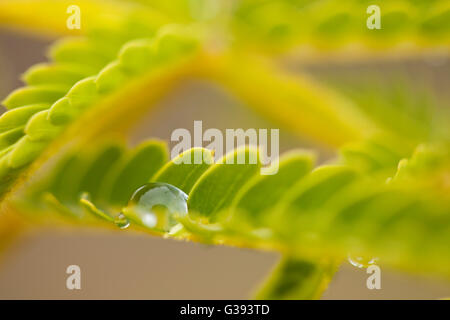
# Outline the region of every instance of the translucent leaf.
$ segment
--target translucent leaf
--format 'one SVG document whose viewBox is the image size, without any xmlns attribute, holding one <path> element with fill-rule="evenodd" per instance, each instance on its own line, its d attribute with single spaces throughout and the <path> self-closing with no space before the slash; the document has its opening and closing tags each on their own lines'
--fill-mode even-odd
<svg viewBox="0 0 450 320">
<path fill-rule="evenodd" d="M 257 175 L 251 179 L 248 183 L 244 185 L 234 199 L 233 204 L 234 208 L 240 210 L 238 213 L 243 213 L 247 214 L 249 219 L 256 225 L 258 225 L 259 216 L 265 211 L 269 210 L 275 206 L 279 205 L 280 201 L 291 188 L 295 185 L 312 169 L 313 163 L 313 155 L 305 152 L 297 151 L 291 151 L 289 154 L 283 155 L 279 161 L 279 168 L 277 173 L 273 175 Z"/>
<path fill-rule="evenodd" d="M 326 289 L 336 270 L 335 264 L 329 262 L 315 263 L 293 257 L 284 256 L 260 291 L 256 295 L 256 299 L 273 300 L 304 300 L 319 299 L 324 290 Z"/>
<path fill-rule="evenodd" d="M 0 118 L 0 132 L 11 130 L 24 125 L 36 112 L 44 110 L 49 108 L 49 104 L 37 104 L 35 105 L 31 105 L 18 108 L 8 111 L 2 114 Z"/>
<path fill-rule="evenodd" d="M 53 103 L 66 92 L 67 88 L 65 86 L 55 85 L 51 86 L 43 85 L 41 86 L 33 86 L 21 88 L 16 90 L 9 95 L 2 103 L 9 109 L 11 109 L 27 105 Z"/>
<path fill-rule="evenodd" d="M 168 155 L 166 145 L 158 141 L 149 141 L 141 145 L 131 154 L 126 158 L 117 163 L 104 181 L 103 187 L 105 191 L 105 197 L 111 204 L 124 205 L 128 202 L 133 192 L 139 187 L 147 182 L 162 166 L 167 160 Z"/>
<path fill-rule="evenodd" d="M 151 181 L 168 183 L 182 190 L 187 194 L 189 194 L 193 186 L 203 173 L 213 164 L 214 160 L 212 152 L 210 150 L 201 148 L 194 148 L 180 154 L 165 165 L 152 177 Z"/>
<path fill-rule="evenodd" d="M 220 211 L 230 206 L 239 189 L 251 178 L 258 173 L 261 166 L 257 150 L 249 148 L 242 148 L 231 152 L 226 155 L 215 164 L 209 168 L 195 184 L 192 189 L 189 195 L 188 206 L 191 211 L 193 216 L 197 218 L 205 218 L 213 222 L 215 221 L 215 215 Z M 238 163 L 239 160 L 241 164 L 232 165 L 229 163 Z"/>
</svg>

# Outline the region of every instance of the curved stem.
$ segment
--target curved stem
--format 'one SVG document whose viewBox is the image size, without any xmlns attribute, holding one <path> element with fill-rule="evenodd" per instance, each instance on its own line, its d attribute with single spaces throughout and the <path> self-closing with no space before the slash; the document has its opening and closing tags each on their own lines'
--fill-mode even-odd
<svg viewBox="0 0 450 320">
<path fill-rule="evenodd" d="M 221 55 L 214 55 L 206 56 L 202 65 L 201 75 L 222 85 L 244 101 L 248 106 L 270 119 L 274 120 L 300 136 L 307 136 L 330 147 L 338 147 L 348 142 L 362 139 L 375 131 L 375 126 L 347 99 L 331 89 L 324 86 L 304 74 L 289 74 L 267 61 L 258 56 L 250 55 L 239 52 L 231 52 Z"/>
<path fill-rule="evenodd" d="M 123 16 L 133 10 L 138 10 L 145 13 L 149 22 L 153 23 L 158 26 L 171 21 L 161 13 L 148 7 L 117 1 L 111 1 L 107 3 L 103 1 L 93 0 L 63 1 L 47 0 L 2 0 L 0 3 L 0 26 L 30 32 L 44 36 L 56 37 L 55 36 L 83 34 L 92 29 L 92 25 L 101 25 L 110 17 L 118 17 Z M 80 29 L 68 29 L 66 21 L 71 16 L 67 12 L 67 8 L 75 3 L 80 9 L 81 25 Z"/>
</svg>

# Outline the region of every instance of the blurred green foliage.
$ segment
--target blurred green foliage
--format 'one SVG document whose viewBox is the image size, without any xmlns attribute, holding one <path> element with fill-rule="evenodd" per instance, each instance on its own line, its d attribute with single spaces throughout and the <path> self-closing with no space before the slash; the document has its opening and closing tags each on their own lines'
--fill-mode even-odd
<svg viewBox="0 0 450 320">
<path fill-rule="evenodd" d="M 13 91 L 2 103 L 9 110 L 0 117 L 0 188 L 4 201 L 24 214 L 29 221 L 60 220 L 74 224 L 98 224 L 115 228 L 114 218 L 139 186 L 149 181 L 169 183 L 188 193 L 189 216 L 178 218 L 179 223 L 167 233 L 147 232 L 173 238 L 281 251 L 285 257 L 257 297 L 264 298 L 318 298 L 341 260 L 350 253 L 379 257 L 382 264 L 410 271 L 450 276 L 450 155 L 448 110 L 439 108 L 426 90 L 418 94 L 400 80 L 388 88 L 378 86 L 376 82 L 349 85 L 339 81 L 331 85 L 303 74 L 289 74 L 280 63 L 285 56 L 324 61 L 330 57 L 341 59 L 423 55 L 438 50 L 448 58 L 450 38 L 449 1 L 380 1 L 382 29 L 368 31 L 366 7 L 372 2 L 363 0 L 341 1 L 272 0 L 210 1 L 201 0 L 79 1 L 82 14 L 82 30 L 68 30 L 65 25 L 67 1 L 4 1 L 0 2 L 0 25 L 36 31 L 48 35 L 80 34 L 59 39 L 49 52 L 50 62 L 31 67 L 23 76 L 26 86 Z M 228 165 L 212 162 L 212 151 L 196 148 L 185 152 L 180 158 L 200 156 L 206 161 L 196 164 L 175 164 L 176 159 L 168 160 L 167 148 L 162 142 L 151 140 L 130 151 L 116 136 L 124 137 L 143 111 L 151 107 L 178 82 L 192 75 L 206 78 L 223 86 L 282 127 L 336 151 L 340 155 L 334 162 L 314 168 L 314 153 L 296 150 L 281 156 L 278 175 L 258 176 L 260 164 Z M 257 149 L 245 148 L 228 153 L 226 157 L 258 155 Z M 130 229 L 144 227 L 131 224 Z"/>
</svg>

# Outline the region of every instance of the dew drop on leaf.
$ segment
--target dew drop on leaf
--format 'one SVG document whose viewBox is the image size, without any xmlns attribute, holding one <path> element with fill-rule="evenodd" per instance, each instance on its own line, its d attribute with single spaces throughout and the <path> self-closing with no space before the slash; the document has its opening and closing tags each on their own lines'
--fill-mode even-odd
<svg viewBox="0 0 450 320">
<path fill-rule="evenodd" d="M 162 232 L 167 232 L 178 223 L 176 219 L 177 216 L 186 216 L 188 211 L 187 204 L 188 196 L 181 190 L 167 183 L 148 183 L 136 190 L 132 196 L 127 206 L 122 211 L 125 217 L 141 226 Z"/>
<path fill-rule="evenodd" d="M 360 256 L 354 256 L 350 254 L 348 254 L 348 259 L 349 263 L 356 267 L 361 268 L 368 268 L 369 266 L 377 263 L 379 259 L 376 257 L 369 258 Z"/>
<path fill-rule="evenodd" d="M 115 217 L 114 222 L 120 229 L 126 229 L 130 224 L 129 220 L 126 217 L 123 213 L 120 213 L 119 215 Z"/>
</svg>

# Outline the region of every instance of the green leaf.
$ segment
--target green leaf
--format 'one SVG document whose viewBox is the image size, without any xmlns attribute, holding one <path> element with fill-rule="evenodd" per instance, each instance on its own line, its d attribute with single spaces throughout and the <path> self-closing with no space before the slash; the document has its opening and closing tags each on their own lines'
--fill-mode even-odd
<svg viewBox="0 0 450 320">
<path fill-rule="evenodd" d="M 287 154 L 283 155 L 279 161 L 279 168 L 277 173 L 273 175 L 257 175 L 254 177 L 240 189 L 233 202 L 233 208 L 238 209 L 239 213 L 246 214 L 248 219 L 258 226 L 259 215 L 278 205 L 283 196 L 307 174 L 309 173 L 313 165 L 313 154 L 302 151 L 292 151 Z"/>
<path fill-rule="evenodd" d="M 194 184 L 207 169 L 213 164 L 214 160 L 212 152 L 210 150 L 202 148 L 192 148 L 179 155 L 166 164 L 152 177 L 151 181 L 158 182 L 164 182 L 172 185 L 182 190 L 187 194 L 189 194 Z M 198 159 L 201 161 L 196 161 Z"/>
<path fill-rule="evenodd" d="M 156 54 L 157 52 L 154 39 L 141 39 L 132 41 L 123 46 L 119 54 L 119 62 L 121 67 L 129 73 L 136 74 L 142 73 L 146 69 L 153 65 L 157 65 L 158 62 L 156 58 Z"/>
<path fill-rule="evenodd" d="M 316 263 L 288 256 L 284 256 L 281 261 L 272 273 L 267 281 L 256 295 L 256 299 L 271 300 L 304 300 L 319 299 L 321 295 L 328 285 L 337 269 L 336 264 L 328 262 Z"/>
<path fill-rule="evenodd" d="M 53 124 L 58 125 L 63 125 L 68 123 L 76 117 L 81 111 L 73 107 L 68 97 L 63 97 L 54 103 L 50 109 L 49 114 L 49 119 Z"/>
<path fill-rule="evenodd" d="M 307 210 L 318 208 L 323 205 L 325 201 L 347 184 L 353 181 L 356 177 L 355 172 L 350 168 L 343 166 L 334 166 L 330 165 L 317 168 L 299 184 L 290 190 L 287 202 L 290 203 L 290 209 L 294 207 L 298 210 Z"/>
<path fill-rule="evenodd" d="M 46 192 L 42 194 L 41 200 L 46 206 L 47 210 L 52 210 L 58 213 L 64 218 L 69 219 L 67 220 L 73 221 L 75 218 L 77 221 L 80 217 L 78 214 L 60 202 L 53 194 L 49 192 Z"/>
<path fill-rule="evenodd" d="M 198 218 L 203 217 L 214 223 L 217 212 L 225 209 L 230 206 L 232 201 L 242 186 L 260 170 L 261 165 L 258 153 L 256 149 L 248 148 L 241 148 L 227 154 L 215 164 L 208 169 L 194 185 L 189 195 L 188 206 L 192 212 L 191 216 Z M 238 162 L 243 162 L 245 159 L 245 163 L 239 164 Z"/>
<path fill-rule="evenodd" d="M 70 86 L 82 79 L 95 74 L 96 70 L 92 68 L 86 67 L 82 65 L 68 64 L 57 64 L 41 63 L 43 64 L 38 64 L 32 67 L 26 71 L 22 78 L 28 85 L 57 84 L 66 84 Z"/>
<path fill-rule="evenodd" d="M 24 136 L 15 144 L 14 148 L 11 152 L 8 157 L 8 166 L 14 169 L 22 167 L 28 164 L 40 154 L 47 145 L 47 142 L 37 141 L 32 141 L 28 136 Z"/>
<path fill-rule="evenodd" d="M 372 57 L 374 52 L 394 55 L 401 52 L 411 55 L 422 53 L 421 49 L 433 47 L 447 46 L 447 39 L 449 32 L 448 19 L 450 9 L 445 0 L 427 1 L 406 0 L 402 1 L 384 1 L 379 3 L 381 10 L 381 30 L 371 30 L 366 27 L 366 19 L 370 16 L 366 11 L 371 2 L 354 0 L 346 2 L 346 6 L 341 6 L 339 1 L 333 0 L 316 2 L 311 1 L 271 0 L 242 0 L 235 6 L 232 22 L 232 31 L 238 45 L 250 49 L 277 54 L 291 51 L 291 56 L 314 61 L 335 58 L 342 60 L 354 59 L 360 57 Z M 401 50 L 395 46 L 402 40 L 407 38 L 411 45 L 407 50 Z M 357 45 L 358 49 L 353 49 L 350 54 L 344 49 L 348 45 Z M 325 50 L 327 55 L 321 55 Z"/>
<path fill-rule="evenodd" d="M 379 170 L 385 170 L 392 174 L 395 170 L 400 160 L 411 153 L 407 145 L 397 146 L 395 141 L 393 142 L 394 138 L 391 138 L 389 142 L 380 142 L 379 139 L 371 139 L 361 142 L 345 145 L 340 151 L 344 163 L 356 169 L 360 169 L 364 172 L 371 172 Z M 387 141 L 388 137 L 384 137 Z"/>
<path fill-rule="evenodd" d="M 60 201 L 65 204 L 69 203 L 72 204 L 77 203 L 81 192 L 79 188 L 84 174 L 87 169 L 89 161 L 86 154 L 76 152 L 72 150 L 66 154 L 66 156 L 54 167 L 53 175 L 48 183 L 50 184 L 48 188 L 56 197 Z"/>
<path fill-rule="evenodd" d="M 92 215 L 97 218 L 108 222 L 114 222 L 114 218 L 105 213 L 99 209 L 89 200 L 87 195 L 84 195 L 80 198 L 79 202 L 81 206 L 82 206 L 84 210 Z"/>
<path fill-rule="evenodd" d="M 49 54 L 52 60 L 61 64 L 71 64 L 80 65 L 84 68 L 89 67 L 95 70 L 97 70 L 105 66 L 109 61 L 113 59 L 116 52 L 107 50 L 110 49 L 103 47 L 101 51 L 96 45 L 85 38 L 67 38 L 59 41 L 52 46 Z"/>
<path fill-rule="evenodd" d="M 108 143 L 98 150 L 96 150 L 90 160 L 90 163 L 85 173 L 80 184 L 79 189 L 82 192 L 87 192 L 93 200 L 99 200 L 99 196 L 101 192 L 100 188 L 103 181 L 114 166 L 125 153 L 125 149 L 123 146 L 116 143 Z"/>
<path fill-rule="evenodd" d="M 264 221 L 265 225 L 271 227 L 278 237 L 284 238 L 284 241 L 293 241 L 289 239 L 298 237 L 298 231 L 303 230 L 299 235 L 307 237 L 312 233 L 313 238 L 318 223 L 320 225 L 323 221 L 317 218 L 319 214 L 328 201 L 343 188 L 358 179 L 357 173 L 353 170 L 345 166 L 327 165 L 315 169 L 287 192 L 277 208 Z"/>
<path fill-rule="evenodd" d="M 149 180 L 162 166 L 167 161 L 168 155 L 166 144 L 158 141 L 152 140 L 142 144 L 123 160 L 116 164 L 104 181 L 103 187 L 105 191 L 104 198 L 109 200 L 109 203 L 120 206 L 122 206 L 126 204 L 135 190 L 149 181 Z"/>
<path fill-rule="evenodd" d="M 0 118 L 0 132 L 16 129 L 15 128 L 22 126 L 27 123 L 27 122 L 31 116 L 40 111 L 48 109 L 51 106 L 48 104 L 37 104 L 33 105 L 25 106 L 8 111 L 2 114 Z"/>
<path fill-rule="evenodd" d="M 11 109 L 27 105 L 53 103 L 66 92 L 67 88 L 66 86 L 56 85 L 42 85 L 36 86 L 25 87 L 18 89 L 13 92 L 2 102 L 6 108 Z"/>
<path fill-rule="evenodd" d="M 23 136 L 24 132 L 24 128 L 23 126 L 19 126 L 14 129 L 12 129 L 8 131 L 0 133 L 0 150 L 2 150 L 10 146 L 14 143 L 21 137 Z"/>
<path fill-rule="evenodd" d="M 96 83 L 99 93 L 107 93 L 112 91 L 116 89 L 126 81 L 129 76 L 124 70 L 122 66 L 118 61 L 114 61 L 106 66 L 104 69 L 102 69 L 96 79 Z"/>
<path fill-rule="evenodd" d="M 35 141 L 50 140 L 54 138 L 62 131 L 63 127 L 53 125 L 48 118 L 49 114 L 49 110 L 45 110 L 35 114 L 28 122 L 25 128 L 25 133 L 29 139 Z"/>
<path fill-rule="evenodd" d="M 82 80 L 76 83 L 69 91 L 66 96 L 69 100 L 72 108 L 83 108 L 93 103 L 98 96 L 96 83 L 95 82 L 95 77 L 90 77 Z"/>
</svg>

